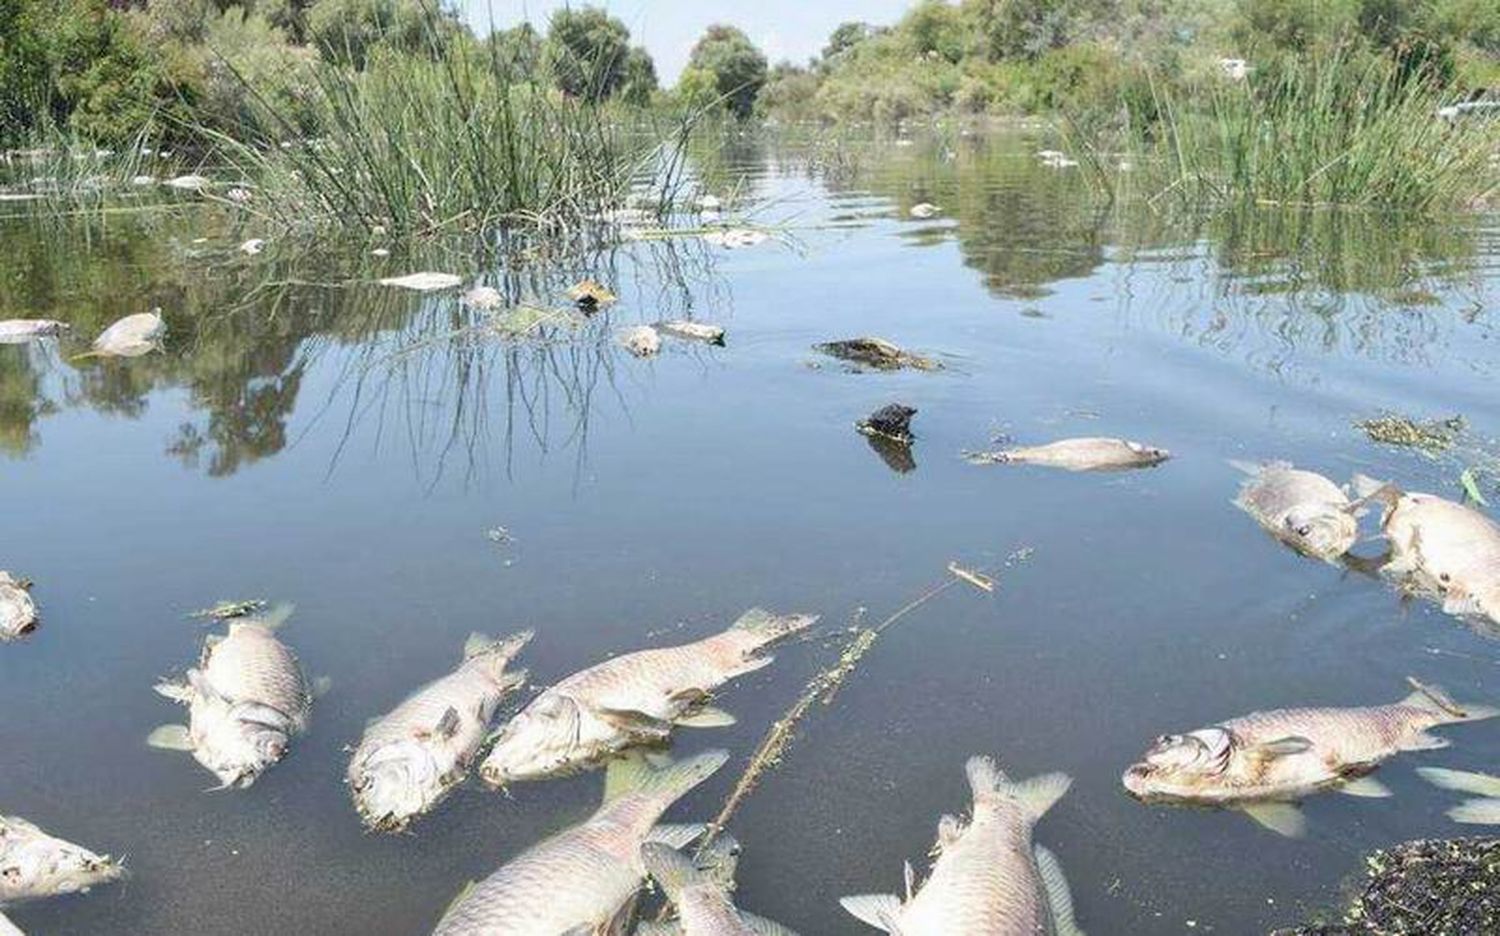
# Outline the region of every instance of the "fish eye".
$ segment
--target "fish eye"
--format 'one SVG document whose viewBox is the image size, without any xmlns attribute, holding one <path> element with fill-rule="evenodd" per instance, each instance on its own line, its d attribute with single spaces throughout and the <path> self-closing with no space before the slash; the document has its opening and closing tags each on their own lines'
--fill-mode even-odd
<svg viewBox="0 0 1500 936">
<path fill-rule="evenodd" d="M 1295 528 L 1296 535 L 1307 537 L 1312 531 L 1312 526 L 1309 524 L 1304 524 Z"/>
</svg>

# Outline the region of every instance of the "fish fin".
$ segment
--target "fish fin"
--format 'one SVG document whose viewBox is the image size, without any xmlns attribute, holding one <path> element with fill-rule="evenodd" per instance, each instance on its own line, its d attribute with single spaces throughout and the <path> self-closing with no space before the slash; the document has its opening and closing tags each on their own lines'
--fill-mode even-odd
<svg viewBox="0 0 1500 936">
<path fill-rule="evenodd" d="M 1068 774 L 1050 773 L 1020 781 L 1011 781 L 991 757 L 977 755 L 966 762 L 965 770 L 974 799 L 998 794 L 1018 800 L 1032 822 L 1046 813 L 1068 790 L 1072 781 Z"/>
<path fill-rule="evenodd" d="M 635 932 L 635 936 L 683 936 L 682 924 L 678 921 L 669 921 L 663 922 L 645 921 L 639 924 Z"/>
<path fill-rule="evenodd" d="M 1455 616 L 1477 616 L 1485 614 L 1484 609 L 1478 597 L 1455 585 L 1449 584 L 1445 593 L 1442 608 L 1444 613 Z"/>
<path fill-rule="evenodd" d="M 191 701 L 193 694 L 191 685 L 185 680 L 166 680 L 155 685 L 152 689 L 159 695 L 176 702 L 186 704 Z"/>
<path fill-rule="evenodd" d="M 1291 838 L 1300 838 L 1306 833 L 1306 818 L 1296 804 L 1283 802 L 1259 802 L 1246 804 L 1238 807 L 1249 817 L 1262 826 L 1280 835 Z"/>
<path fill-rule="evenodd" d="M 1059 936 L 1086 936 L 1076 923 L 1070 889 L 1061 865 L 1054 853 L 1040 845 L 1034 845 L 1034 851 L 1036 863 L 1050 909 L 1053 927 L 1052 932 Z"/>
<path fill-rule="evenodd" d="M 1393 795 L 1392 791 L 1385 785 L 1371 776 L 1364 776 L 1350 781 L 1338 788 L 1337 792 L 1356 797 L 1375 798 L 1387 798 Z"/>
<path fill-rule="evenodd" d="M 21 930 L 2 913 L 0 913 L 0 936 L 25 936 L 24 932 Z"/>
<path fill-rule="evenodd" d="M 719 769 L 729 758 L 728 751 L 715 748 L 678 762 L 673 762 L 657 767 L 639 754 L 616 759 L 609 764 L 606 774 L 604 802 L 609 803 L 627 794 L 660 795 L 666 797 L 668 802 L 674 801 Z"/>
<path fill-rule="evenodd" d="M 744 639 L 748 638 L 745 650 L 747 654 L 809 628 L 820 618 L 816 614 L 799 614 L 777 615 L 758 607 L 745 611 L 729 630 Z"/>
<path fill-rule="evenodd" d="M 291 602 L 277 602 L 263 613 L 245 619 L 245 623 L 257 624 L 274 633 L 280 630 L 292 616 L 297 606 Z M 234 625 L 230 625 L 232 630 Z"/>
<path fill-rule="evenodd" d="M 1451 746 L 1451 740 L 1425 732 L 1421 732 L 1401 746 L 1400 750 L 1410 752 L 1418 751 L 1441 750 Z"/>
<path fill-rule="evenodd" d="M 189 730 L 186 725 L 178 724 L 164 724 L 152 730 L 147 737 L 146 743 L 149 747 L 162 750 L 182 751 L 186 752 L 194 750 Z"/>
<path fill-rule="evenodd" d="M 1227 460 L 1227 463 L 1236 470 L 1248 476 L 1254 477 L 1260 474 L 1263 468 L 1262 464 L 1245 460 L 1232 458 Z"/>
<path fill-rule="evenodd" d="M 762 653 L 747 658 L 725 674 L 727 678 L 735 678 L 755 672 L 772 664 L 775 658 L 772 654 Z"/>
<path fill-rule="evenodd" d="M 901 902 L 895 894 L 874 894 L 870 895 L 847 896 L 840 899 L 841 906 L 854 917 L 871 926 L 889 933 L 895 933 L 894 922 L 901 908 Z"/>
<path fill-rule="evenodd" d="M 792 930 L 772 920 L 739 910 L 739 917 L 746 927 L 758 936 L 798 936 Z"/>
<path fill-rule="evenodd" d="M 700 838 L 707 832 L 708 825 L 704 823 L 659 823 L 648 831 L 643 841 L 666 846 L 672 849 L 684 848 Z"/>
<path fill-rule="evenodd" d="M 1500 777 L 1488 774 L 1435 767 L 1419 767 L 1416 772 L 1430 783 L 1441 788 L 1468 793 L 1490 798 L 1500 798 Z"/>
<path fill-rule="evenodd" d="M 1367 502 L 1378 500 L 1393 508 L 1403 492 L 1393 483 L 1379 481 L 1357 472 L 1352 477 L 1348 487 L 1349 491 L 1357 500 Z"/>
<path fill-rule="evenodd" d="M 333 682 L 331 677 L 325 675 L 316 677 L 311 682 L 311 694 L 314 699 L 321 698 L 325 696 L 332 690 Z"/>
<path fill-rule="evenodd" d="M 1500 824 L 1500 798 L 1469 799 L 1446 812 L 1451 819 L 1459 823 L 1495 825 Z"/>
<path fill-rule="evenodd" d="M 597 715 L 616 729 L 625 733 L 635 742 L 644 743 L 663 741 L 669 736 L 672 729 L 672 723 L 637 710 L 605 707 L 599 707 L 594 710 Z"/>
<path fill-rule="evenodd" d="M 1313 744 L 1311 740 L 1302 736 L 1287 736 L 1250 745 L 1245 750 L 1246 754 L 1259 759 L 1266 760 L 1303 753 L 1312 748 Z"/>
<path fill-rule="evenodd" d="M 937 838 L 935 851 L 939 852 L 943 849 L 949 847 L 961 837 L 965 829 L 964 823 L 956 817 L 950 814 L 945 814 L 940 817 L 938 825 Z"/>
<path fill-rule="evenodd" d="M 443 713 L 431 734 L 444 738 L 452 738 L 457 732 L 461 723 L 459 714 L 455 707 L 449 706 Z"/>
<path fill-rule="evenodd" d="M 903 861 L 903 881 L 906 901 L 910 901 L 914 895 L 915 889 L 915 872 L 910 860 Z"/>
<path fill-rule="evenodd" d="M 1445 716 L 1450 721 L 1457 722 L 1483 720 L 1500 715 L 1500 708 L 1483 705 L 1459 705 L 1443 690 L 1439 687 L 1422 683 L 1412 677 L 1408 677 L 1407 682 L 1416 690 L 1399 703 L 1412 706 Z"/>
<path fill-rule="evenodd" d="M 700 869 L 685 855 L 664 843 L 649 841 L 642 845 L 640 852 L 642 865 L 647 873 L 660 885 L 667 898 L 675 904 L 680 898 L 683 890 L 691 886 L 711 883 L 708 875 Z"/>
<path fill-rule="evenodd" d="M 733 715 L 721 709 L 711 706 L 704 706 L 677 718 L 674 723 L 679 726 L 697 728 L 708 728 L 727 727 L 736 724 L 737 720 Z"/>
<path fill-rule="evenodd" d="M 502 656 L 508 659 L 513 658 L 534 638 L 535 630 L 527 629 L 502 638 L 495 638 L 476 632 L 469 635 L 464 646 L 464 659 L 468 660 L 479 656 L 490 655 Z"/>
</svg>

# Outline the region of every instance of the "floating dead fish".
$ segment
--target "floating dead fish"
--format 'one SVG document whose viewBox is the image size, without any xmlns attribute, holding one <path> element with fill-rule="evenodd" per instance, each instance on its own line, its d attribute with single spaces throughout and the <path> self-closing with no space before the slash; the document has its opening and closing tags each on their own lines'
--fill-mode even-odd
<svg viewBox="0 0 1500 936">
<path fill-rule="evenodd" d="M 1069 471 L 1095 471 L 1140 468 L 1154 466 L 1170 458 L 1170 451 L 1123 439 L 1086 437 L 1061 440 L 1040 446 L 1015 448 L 992 452 L 965 453 L 965 458 L 973 464 L 1030 464 L 1062 468 Z"/>
<path fill-rule="evenodd" d="M 424 686 L 387 714 L 369 723 L 350 763 L 346 776 L 357 809 L 368 826 L 381 831 L 399 831 L 418 815 L 428 812 L 464 779 L 489 730 L 491 721 L 502 700 L 525 683 L 526 672 L 506 672 L 506 667 L 533 636 L 530 630 L 500 640 L 474 634 L 465 645 L 463 663 L 454 671 Z"/>
<path fill-rule="evenodd" d="M 1500 777 L 1488 774 L 1440 768 L 1422 767 L 1417 769 L 1417 773 L 1431 783 L 1441 788 L 1474 795 L 1480 798 L 1467 800 L 1447 813 L 1450 818 L 1459 823 L 1491 825 L 1500 824 Z"/>
<path fill-rule="evenodd" d="M 210 184 L 208 179 L 200 175 L 190 174 L 166 180 L 163 185 L 178 190 L 200 192 Z"/>
<path fill-rule="evenodd" d="M 107 855 L 99 855 L 85 848 L 52 836 L 28 821 L 15 817 L 0 816 L 0 908 L 26 901 L 87 892 L 93 887 L 113 882 L 125 876 L 122 866 Z"/>
<path fill-rule="evenodd" d="M 926 202 L 922 202 L 912 206 L 909 211 L 911 217 L 917 219 L 928 219 L 937 215 L 941 210 L 938 206 Z"/>
<path fill-rule="evenodd" d="M 449 289 L 460 285 L 462 278 L 454 274 L 426 271 L 378 280 L 380 285 L 392 286 L 422 292 Z"/>
<path fill-rule="evenodd" d="M 1447 614 L 1483 617 L 1500 624 L 1500 526 L 1474 508 L 1429 494 L 1405 492 L 1358 475 L 1354 483 L 1358 495 L 1383 502 L 1382 530 L 1389 543 L 1392 555 L 1382 570 L 1411 591 L 1438 600 Z"/>
<path fill-rule="evenodd" d="M 585 279 L 567 289 L 566 296 L 580 308 L 588 312 L 592 312 L 617 301 L 617 296 L 607 288 L 593 279 Z"/>
<path fill-rule="evenodd" d="M 604 804 L 587 821 L 558 833 L 523 852 L 482 881 L 469 888 L 449 907 L 432 936 L 522 936 L 623 933 L 632 911 L 632 902 L 645 877 L 640 848 L 648 841 L 659 841 L 680 848 L 699 836 L 704 826 L 663 826 L 657 824 L 665 810 L 726 763 L 727 751 L 710 751 L 655 770 L 641 756 L 612 763 L 607 780 Z"/>
<path fill-rule="evenodd" d="M 1295 468 L 1285 462 L 1274 462 L 1262 465 L 1232 462 L 1235 467 L 1249 475 L 1234 502 L 1275 538 L 1302 554 L 1332 562 L 1347 553 L 1358 537 L 1358 518 L 1363 512 L 1362 505 L 1351 501 L 1344 490 L 1322 475 Z"/>
<path fill-rule="evenodd" d="M 164 725 L 151 732 L 147 744 L 156 748 L 190 752 L 199 763 L 219 777 L 223 788 L 248 788 L 267 769 L 284 757 L 292 739 L 307 729 L 314 695 L 293 652 L 274 635 L 279 619 L 236 619 L 229 623 L 227 636 L 211 635 L 206 639 L 198 667 L 189 670 L 183 680 L 164 682 L 155 687 L 158 694 L 189 706 L 189 725 Z"/>
<path fill-rule="evenodd" d="M 1074 920 L 1070 891 L 1060 865 L 1052 852 L 1032 842 L 1032 826 L 1066 793 L 1072 781 L 1066 774 L 1052 773 L 1017 782 L 1009 779 L 990 758 L 976 757 L 967 761 L 966 770 L 973 797 L 972 815 L 967 823 L 947 815 L 940 819 L 933 867 L 928 879 L 916 888 L 910 863 L 906 867 L 906 900 L 892 894 L 845 897 L 840 903 L 852 915 L 871 926 L 899 936 L 954 936 L 960 934 L 1083 936 Z"/>
<path fill-rule="evenodd" d="M 266 241 L 261 238 L 253 238 L 245 241 L 239 246 L 239 250 L 248 255 L 256 255 L 263 251 L 266 245 Z"/>
<path fill-rule="evenodd" d="M 574 674 L 541 693 L 498 732 L 496 743 L 479 769 L 482 780 L 493 787 L 574 772 L 594 766 L 602 759 L 633 746 L 665 743 L 675 726 L 712 727 L 733 724 L 733 717 L 705 704 L 711 692 L 732 679 L 769 665 L 773 659 L 766 648 L 784 638 L 807 629 L 818 619 L 815 615 L 775 615 L 758 608 L 746 612 L 727 631 L 689 644 L 624 654 Z"/>
<path fill-rule="evenodd" d="M 868 436 L 877 436 L 899 444 L 910 445 L 914 440 L 910 427 L 911 418 L 918 412 L 915 408 L 899 403 L 893 403 L 879 408 L 866 418 L 857 422 L 855 426 L 858 431 Z"/>
<path fill-rule="evenodd" d="M 462 299 L 465 304 L 482 311 L 493 311 L 502 307 L 503 303 L 503 297 L 497 289 L 487 286 L 477 286 L 462 295 Z"/>
<path fill-rule="evenodd" d="M 149 312 L 132 314 L 113 323 L 95 339 L 90 354 L 95 356 L 136 357 L 161 349 L 161 343 L 166 331 L 166 325 L 158 307 Z"/>
<path fill-rule="evenodd" d="M 794 932 L 769 920 L 746 913 L 735 906 L 730 895 L 733 885 L 735 857 L 739 847 L 732 838 L 722 835 L 709 848 L 709 854 L 695 861 L 667 844 L 650 841 L 641 847 L 641 860 L 645 870 L 660 886 L 676 911 L 678 919 L 663 923 L 646 923 L 637 927 L 635 936 L 797 936 Z"/>
<path fill-rule="evenodd" d="M 721 326 L 685 320 L 672 320 L 658 323 L 654 327 L 661 333 L 674 338 L 699 341 L 717 345 L 724 345 L 725 331 Z"/>
<path fill-rule="evenodd" d="M 639 325 L 622 330 L 619 336 L 619 343 L 637 357 L 648 357 L 653 356 L 659 352 L 661 347 L 661 337 L 656 329 L 647 325 Z"/>
<path fill-rule="evenodd" d="M 29 593 L 30 581 L 14 579 L 7 571 L 0 571 L 0 642 L 17 639 L 30 633 L 36 629 L 39 620 L 33 600 Z"/>
<path fill-rule="evenodd" d="M 1159 737 L 1141 760 L 1122 775 L 1126 790 L 1145 803 L 1183 803 L 1240 809 L 1267 827 L 1285 835 L 1300 835 L 1305 824 L 1295 802 L 1329 789 L 1357 796 L 1388 797 L 1389 791 L 1367 774 L 1397 752 L 1442 749 L 1450 742 L 1427 731 L 1435 726 L 1493 718 L 1500 710 L 1487 706 L 1459 706 L 1439 689 L 1409 680 L 1416 690 L 1398 703 L 1374 707 L 1288 709 L 1259 712 L 1184 734 Z"/>
<path fill-rule="evenodd" d="M 728 228 L 722 230 L 706 232 L 702 235 L 702 239 L 707 243 L 727 249 L 742 249 L 751 247 L 761 244 L 770 237 L 766 232 L 754 229 L 744 228 Z"/>
<path fill-rule="evenodd" d="M 896 370 L 904 368 L 923 370 L 937 370 L 942 366 L 930 358 L 907 351 L 884 339 L 873 337 L 862 337 L 818 344 L 813 346 L 815 350 L 838 359 L 882 370 Z"/>
<path fill-rule="evenodd" d="M 68 325 L 60 321 L 40 319 L 14 319 L 0 321 L 0 344 L 21 344 L 45 338 L 58 336 L 69 329 Z"/>
</svg>

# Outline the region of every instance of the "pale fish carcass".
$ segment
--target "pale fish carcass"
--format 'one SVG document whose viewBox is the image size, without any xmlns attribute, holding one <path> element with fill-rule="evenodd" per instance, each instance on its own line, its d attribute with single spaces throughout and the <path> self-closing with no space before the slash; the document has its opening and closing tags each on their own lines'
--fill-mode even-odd
<svg viewBox="0 0 1500 936">
<path fill-rule="evenodd" d="M 649 325 L 637 325 L 622 330 L 619 336 L 619 342 L 624 348 L 637 357 L 645 358 L 654 356 L 659 352 L 662 344 L 660 334 L 657 329 Z"/>
<path fill-rule="evenodd" d="M 159 308 L 145 313 L 138 313 L 126 316 L 113 323 L 95 339 L 91 353 L 96 356 L 117 357 L 136 357 L 160 349 L 167 328 Z"/>
<path fill-rule="evenodd" d="M 0 344 L 23 344 L 44 338 L 55 337 L 68 330 L 69 326 L 65 323 L 56 320 L 38 319 L 13 319 L 0 321 Z"/>
<path fill-rule="evenodd" d="M 1429 494 L 1403 492 L 1390 485 L 1384 485 L 1359 476 L 1355 480 L 1356 490 L 1386 505 L 1381 526 L 1392 552 L 1384 571 L 1411 590 L 1441 601 L 1445 613 L 1486 618 L 1500 624 L 1500 526 L 1476 509 Z"/>
<path fill-rule="evenodd" d="M 1440 689 L 1409 680 L 1415 691 L 1397 703 L 1371 707 L 1285 709 L 1257 712 L 1186 733 L 1161 736 L 1123 776 L 1123 785 L 1130 794 L 1146 803 L 1192 804 L 1242 810 L 1268 828 L 1285 835 L 1300 835 L 1306 824 L 1294 803 L 1326 789 L 1366 797 L 1390 796 L 1388 789 L 1367 775 L 1395 753 L 1445 748 L 1450 742 L 1429 732 L 1435 726 L 1492 718 L 1500 711 L 1490 706 L 1459 706 Z"/>
<path fill-rule="evenodd" d="M 89 891 L 93 887 L 113 882 L 124 876 L 124 870 L 119 862 L 49 834 L 30 822 L 19 818 L 0 816 L 0 908 L 27 901 Z"/>
<path fill-rule="evenodd" d="M 0 571 L 0 642 L 14 640 L 30 634 L 38 627 L 39 620 L 34 601 L 29 592 L 31 585 L 29 581 L 14 578 L 7 571 Z"/>
<path fill-rule="evenodd" d="M 1232 462 L 1234 466 L 1249 475 L 1234 502 L 1275 538 L 1301 554 L 1332 562 L 1347 553 L 1358 537 L 1358 518 L 1362 512 L 1362 501 L 1352 501 L 1343 489 L 1320 474 L 1295 468 L 1284 461 L 1260 465 Z"/>
<path fill-rule="evenodd" d="M 533 636 L 530 630 L 500 640 L 473 634 L 464 647 L 464 657 L 457 669 L 419 689 L 389 713 L 369 723 L 348 767 L 347 779 L 356 807 L 368 827 L 383 831 L 397 831 L 438 804 L 450 790 L 464 780 L 488 732 L 498 705 L 527 680 L 525 671 L 507 671 L 506 667 Z"/>
<path fill-rule="evenodd" d="M 916 888 L 910 864 L 906 866 L 906 900 L 892 894 L 846 897 L 840 902 L 848 912 L 865 923 L 898 936 L 1082 936 L 1073 916 L 1071 896 L 1057 857 L 1032 841 L 1032 827 L 1067 791 L 1072 781 L 1066 774 L 1050 773 L 1023 781 L 1011 781 L 990 758 L 974 757 L 967 762 L 966 770 L 973 797 L 972 815 L 967 824 L 949 815 L 940 819 L 934 866 L 927 880 Z"/>
<path fill-rule="evenodd" d="M 611 755 L 634 746 L 666 743 L 675 725 L 710 727 L 732 724 L 734 718 L 705 704 L 710 693 L 731 679 L 769 665 L 773 658 L 765 650 L 777 641 L 811 627 L 815 615 L 776 615 L 757 608 L 746 612 L 732 627 L 721 633 L 689 644 L 624 654 L 569 676 L 541 693 L 503 727 L 479 771 L 483 782 L 498 788 L 517 781 L 540 779 L 590 768 Z"/>
<path fill-rule="evenodd" d="M 640 755 L 613 763 L 607 778 L 604 804 L 587 820 L 536 844 L 460 895 L 439 922 L 432 936 L 623 936 L 632 914 L 634 899 L 645 878 L 640 849 L 647 841 L 659 841 L 681 848 L 701 834 L 704 826 L 658 826 L 664 811 L 726 763 L 727 752 L 715 750 L 655 769 Z"/>
<path fill-rule="evenodd" d="M 660 886 L 676 911 L 677 919 L 658 923 L 644 923 L 636 929 L 636 936 L 797 936 L 794 932 L 772 921 L 745 912 L 736 907 L 731 898 L 738 845 L 732 838 L 721 834 L 698 860 L 693 860 L 665 843 L 649 842 L 642 846 L 641 859 L 646 871 Z"/>
<path fill-rule="evenodd" d="M 1011 448 L 993 452 L 970 453 L 967 460 L 977 464 L 1029 464 L 1060 468 L 1070 471 L 1101 471 L 1151 467 L 1171 458 L 1170 452 L 1161 448 L 1116 438 L 1085 437 L 1066 439 L 1038 446 Z"/>
<path fill-rule="evenodd" d="M 156 748 L 186 751 L 220 779 L 222 789 L 250 787 L 261 774 L 285 755 L 293 738 L 307 730 L 314 693 L 294 653 L 275 636 L 276 620 L 243 619 L 230 622 L 227 636 L 211 635 L 206 641 L 198 667 L 188 671 L 184 680 L 163 682 L 155 688 L 159 694 L 189 706 L 189 725 L 163 725 L 151 733 L 147 743 Z"/>
</svg>

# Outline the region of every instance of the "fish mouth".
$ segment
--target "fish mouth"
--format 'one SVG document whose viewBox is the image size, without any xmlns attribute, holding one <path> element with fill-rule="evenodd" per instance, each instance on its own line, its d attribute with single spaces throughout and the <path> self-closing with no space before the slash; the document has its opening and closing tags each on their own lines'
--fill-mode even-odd
<svg viewBox="0 0 1500 936">
<path fill-rule="evenodd" d="M 1144 802 L 1152 798 L 1152 794 L 1146 784 L 1155 772 L 1152 766 L 1143 762 L 1131 765 L 1122 775 L 1122 784 L 1129 795 L 1138 800 Z"/>
</svg>

